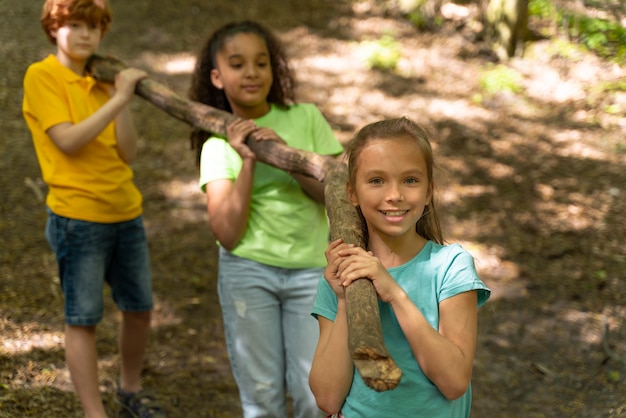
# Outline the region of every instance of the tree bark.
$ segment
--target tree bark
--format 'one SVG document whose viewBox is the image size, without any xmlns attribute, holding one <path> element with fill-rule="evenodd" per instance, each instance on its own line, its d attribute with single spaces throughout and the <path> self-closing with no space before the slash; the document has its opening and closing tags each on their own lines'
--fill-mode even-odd
<svg viewBox="0 0 626 418">
<path fill-rule="evenodd" d="M 517 54 L 521 56 L 524 50 L 524 43 L 529 39 L 528 22 L 528 14 L 529 0 L 490 0 L 486 10 L 485 21 L 486 38 L 494 51 L 498 56 L 500 60 L 505 61 Z"/>
<path fill-rule="evenodd" d="M 345 191 L 348 167 L 334 158 L 290 147 L 274 141 L 255 141 L 248 138 L 247 143 L 259 161 L 284 170 L 309 176 L 325 183 L 325 196 L 332 239 L 342 238 L 344 242 L 367 248 L 366 234 L 359 214 L 347 199 Z M 355 366 L 366 384 L 376 391 L 383 391 L 395 388 L 399 383 L 402 373 L 388 353 L 383 340 L 376 293 L 371 282 L 365 278 L 356 281 L 345 289 L 349 331 L 349 345 Z M 232 114 L 201 103 L 191 101 L 178 95 L 165 86 L 150 78 L 146 78 L 138 82 L 135 93 L 174 117 L 198 128 L 221 135 L 226 136 L 226 127 L 238 117 Z M 123 62 L 112 57 L 93 55 L 87 66 L 90 74 L 99 81 L 113 83 L 117 73 L 127 67 Z"/>
<path fill-rule="evenodd" d="M 345 289 L 346 305 L 349 336 L 349 346 L 352 358 L 356 367 L 365 383 L 371 388 L 377 391 L 383 391 L 395 388 L 399 383 L 402 373 L 393 360 L 384 345 L 376 293 L 370 280 L 366 279 L 358 279 Z M 363 222 L 357 210 L 348 200 L 346 195 L 347 165 L 339 163 L 329 168 L 325 189 L 325 195 L 327 212 L 330 223 L 331 241 L 340 238 L 345 242 L 367 249 L 367 232 L 363 226 Z"/>
</svg>

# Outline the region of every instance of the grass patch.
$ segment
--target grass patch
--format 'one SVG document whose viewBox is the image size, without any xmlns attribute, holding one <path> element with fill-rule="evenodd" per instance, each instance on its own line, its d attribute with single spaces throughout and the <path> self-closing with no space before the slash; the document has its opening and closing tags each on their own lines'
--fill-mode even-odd
<svg viewBox="0 0 626 418">
<path fill-rule="evenodd" d="M 485 94 L 490 96 L 500 92 L 504 92 L 519 93 L 523 91 L 522 80 L 522 75 L 515 70 L 505 65 L 499 64 L 494 66 L 490 64 L 482 74 L 480 81 L 480 87 Z"/>
<path fill-rule="evenodd" d="M 390 34 L 385 34 L 378 39 L 373 41 L 362 41 L 359 46 L 364 49 L 367 64 L 370 69 L 376 69 L 386 71 L 391 71 L 395 70 L 401 57 L 401 44 Z"/>
</svg>

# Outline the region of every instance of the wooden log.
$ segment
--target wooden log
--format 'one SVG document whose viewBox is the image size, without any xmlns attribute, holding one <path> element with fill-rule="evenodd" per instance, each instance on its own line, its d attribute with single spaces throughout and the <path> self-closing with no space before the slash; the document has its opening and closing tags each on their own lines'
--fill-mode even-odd
<svg viewBox="0 0 626 418">
<path fill-rule="evenodd" d="M 231 113 L 197 102 L 192 101 L 180 96 L 164 85 L 148 77 L 138 82 L 135 93 L 172 116 L 195 127 L 221 135 L 226 136 L 226 127 L 238 117 Z M 309 176 L 323 182 L 325 178 L 326 166 L 336 163 L 334 158 L 300 150 L 272 141 L 258 141 L 250 140 L 246 143 L 255 153 L 260 161 L 284 170 Z M 90 58 L 87 66 L 90 73 L 95 79 L 106 82 L 113 83 L 116 74 L 128 66 L 114 57 L 104 57 L 95 55 Z"/>
<path fill-rule="evenodd" d="M 393 389 L 399 384 L 402 373 L 391 357 L 384 343 L 376 293 L 370 280 L 366 279 L 358 279 L 345 289 L 346 305 L 349 336 L 349 346 L 352 358 L 359 373 L 366 384 L 371 388 L 377 391 L 383 391 Z M 347 169 L 346 164 L 337 164 L 329 167 L 325 187 L 325 196 L 327 212 L 330 224 L 331 241 L 340 238 L 345 242 L 367 249 L 367 235 L 360 216 L 356 208 L 351 205 L 346 195 Z"/>
<path fill-rule="evenodd" d="M 332 239 L 341 238 L 346 242 L 366 248 L 366 234 L 358 213 L 348 200 L 345 192 L 347 169 L 345 163 L 338 161 L 334 158 L 298 149 L 273 141 L 255 141 L 248 138 L 247 143 L 259 161 L 284 170 L 309 176 L 325 183 L 325 195 Z M 371 282 L 365 278 L 354 282 L 345 289 L 348 315 L 349 337 L 349 345 L 355 366 L 366 384 L 374 390 L 381 391 L 393 389 L 398 385 L 402 374 L 387 351 L 383 340 L 376 293 Z M 138 82 L 135 93 L 174 117 L 195 127 L 221 135 L 226 136 L 226 127 L 237 118 L 235 115 L 210 106 L 183 98 L 159 82 L 148 77 Z M 99 81 L 113 83 L 117 73 L 128 66 L 114 57 L 94 55 L 90 59 L 87 66 L 89 73 Z"/>
</svg>

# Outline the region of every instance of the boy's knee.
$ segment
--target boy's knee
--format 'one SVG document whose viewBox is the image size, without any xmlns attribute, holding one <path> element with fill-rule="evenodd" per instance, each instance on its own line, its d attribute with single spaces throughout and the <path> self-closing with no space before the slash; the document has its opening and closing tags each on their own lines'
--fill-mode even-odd
<svg viewBox="0 0 626 418">
<path fill-rule="evenodd" d="M 151 319 L 151 311 L 133 312 L 127 311 L 122 313 L 123 321 L 128 324 L 131 324 L 135 326 L 149 326 Z"/>
</svg>

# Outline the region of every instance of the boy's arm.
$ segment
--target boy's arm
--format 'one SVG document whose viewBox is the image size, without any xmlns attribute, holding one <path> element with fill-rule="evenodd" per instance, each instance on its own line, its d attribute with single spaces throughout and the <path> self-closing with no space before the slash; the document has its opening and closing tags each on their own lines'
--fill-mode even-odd
<svg viewBox="0 0 626 418">
<path fill-rule="evenodd" d="M 101 107 L 88 118 L 76 124 L 66 122 L 55 125 L 48 129 L 47 133 L 58 148 L 63 152 L 70 155 L 75 153 L 101 133 L 112 120 L 116 119 L 116 124 L 121 123 L 122 127 L 116 130 L 121 157 L 126 161 L 133 159 L 136 151 L 136 134 L 133 128 L 128 131 L 128 124 L 132 122 L 128 114 L 124 115 L 126 106 L 133 97 L 136 83 L 147 75 L 140 69 L 129 68 L 120 72 L 116 78 L 114 93 L 109 101 Z"/>
<path fill-rule="evenodd" d="M 115 130 L 117 141 L 117 146 L 120 157 L 128 164 L 132 163 L 135 159 L 137 154 L 137 141 L 138 137 L 132 117 L 132 116 L 129 106 L 125 106 L 115 118 Z"/>
</svg>

